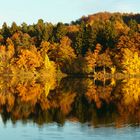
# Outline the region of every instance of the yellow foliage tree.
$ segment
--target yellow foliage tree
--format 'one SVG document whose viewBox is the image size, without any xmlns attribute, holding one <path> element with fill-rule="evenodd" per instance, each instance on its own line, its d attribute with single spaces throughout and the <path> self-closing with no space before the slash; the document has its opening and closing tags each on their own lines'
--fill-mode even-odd
<svg viewBox="0 0 140 140">
<path fill-rule="evenodd" d="M 128 105 L 132 105 L 134 103 L 138 103 L 140 100 L 140 86 L 139 88 L 140 83 L 140 79 L 136 78 L 138 79 L 135 78 L 131 78 L 133 79 L 130 79 L 125 82 L 124 82 L 122 90 L 124 95 L 123 98 L 125 104 Z"/>
<path fill-rule="evenodd" d="M 125 73 L 135 75 L 140 74 L 140 58 L 138 54 L 138 52 L 133 52 L 127 48 L 123 50 L 125 51 L 124 52 L 122 62 L 123 73 L 124 73 L 127 74 Z"/>
</svg>

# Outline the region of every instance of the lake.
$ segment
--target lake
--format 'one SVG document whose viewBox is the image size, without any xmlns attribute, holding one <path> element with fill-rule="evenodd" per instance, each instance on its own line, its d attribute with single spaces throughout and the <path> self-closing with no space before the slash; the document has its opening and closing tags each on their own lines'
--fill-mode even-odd
<svg viewBox="0 0 140 140">
<path fill-rule="evenodd" d="M 45 82 L 38 79 L 31 78 L 27 79 L 22 79 L 14 77 L 0 77 L 0 115 L 1 113 L 0 122 L 0 138 L 4 140 L 13 140 L 17 139 L 24 140 L 47 140 L 45 139 L 53 140 L 60 139 L 69 140 L 73 139 L 80 140 L 90 140 L 94 139 L 99 140 L 106 140 L 111 139 L 115 140 L 120 139 L 134 140 L 140 139 L 140 86 L 140 79 L 136 78 L 117 80 L 111 79 L 104 81 L 95 80 L 91 78 L 74 78 L 72 77 L 64 78 L 53 83 L 46 81 Z"/>
</svg>

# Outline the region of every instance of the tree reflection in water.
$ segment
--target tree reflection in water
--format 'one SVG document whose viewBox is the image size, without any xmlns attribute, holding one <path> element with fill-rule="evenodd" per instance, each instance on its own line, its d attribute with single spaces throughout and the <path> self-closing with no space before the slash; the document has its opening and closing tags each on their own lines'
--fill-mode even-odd
<svg viewBox="0 0 140 140">
<path fill-rule="evenodd" d="M 51 81 L 47 81 L 34 78 L 20 79 L 20 77 L 4 77 L 0 76 L 0 111 L 3 122 L 5 123 L 10 119 L 14 124 L 18 120 L 25 122 L 31 121 L 41 125 L 48 123 L 56 122 L 62 126 L 67 120 L 74 122 L 87 123 L 94 127 L 98 127 L 101 125 L 107 126 L 112 124 L 116 127 L 121 127 L 126 124 L 135 125 L 140 125 L 140 89 L 139 87 L 140 83 L 140 79 L 130 79 L 119 81 L 112 85 L 111 79 L 105 83 L 101 81 L 94 81 L 94 79 L 70 78 L 65 78 L 61 80 L 59 84 L 53 80 Z"/>
</svg>

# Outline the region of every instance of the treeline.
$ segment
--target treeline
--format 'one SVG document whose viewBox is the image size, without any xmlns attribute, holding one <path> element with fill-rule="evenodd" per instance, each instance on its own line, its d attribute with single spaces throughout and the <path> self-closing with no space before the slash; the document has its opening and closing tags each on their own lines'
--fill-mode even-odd
<svg viewBox="0 0 140 140">
<path fill-rule="evenodd" d="M 105 13 L 100 13 L 81 18 L 68 24 L 59 23 L 55 25 L 51 23 L 45 22 L 40 18 L 37 23 L 32 25 L 28 25 L 24 23 L 18 26 L 14 21 L 10 27 L 5 23 L 2 26 L 0 30 L 0 67 L 1 71 L 7 71 L 13 73 L 17 73 L 22 70 L 26 72 L 33 72 L 37 71 L 41 72 L 47 71 L 51 74 L 51 69 L 54 69 L 52 71 L 60 70 L 64 73 L 71 74 L 91 74 L 97 71 L 102 71 L 103 69 L 109 72 L 115 73 L 116 71 L 125 73 L 134 74 L 140 74 L 140 14 L 131 14 L 111 13 L 103 12 Z"/>
</svg>

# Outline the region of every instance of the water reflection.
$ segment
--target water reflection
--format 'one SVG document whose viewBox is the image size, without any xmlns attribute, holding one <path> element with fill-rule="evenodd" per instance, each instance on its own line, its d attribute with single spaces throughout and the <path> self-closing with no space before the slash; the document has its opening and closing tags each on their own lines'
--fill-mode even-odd
<svg viewBox="0 0 140 140">
<path fill-rule="evenodd" d="M 126 125 L 139 126 L 140 122 L 140 89 L 139 87 L 140 83 L 140 79 L 130 79 L 117 81 L 109 80 L 104 82 L 100 81 L 94 81 L 94 79 L 70 78 L 63 78 L 60 82 L 52 81 L 47 81 L 39 79 L 33 77 L 25 79 L 18 77 L 17 78 L 8 76 L 4 77 L 0 76 L 0 111 L 2 120 L 5 125 L 9 119 L 14 124 L 19 120 L 24 123 L 33 122 L 39 125 L 50 124 L 55 122 L 62 127 L 67 121 L 72 122 L 78 122 L 92 127 L 111 126 L 118 128 L 126 126 Z"/>
</svg>

